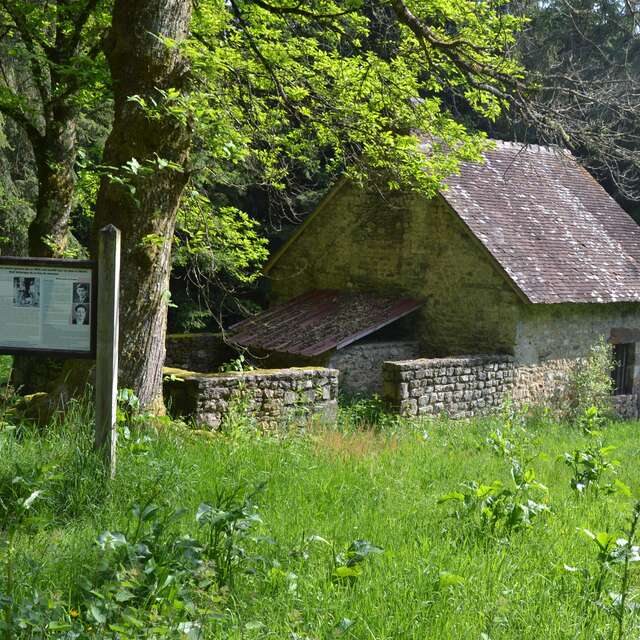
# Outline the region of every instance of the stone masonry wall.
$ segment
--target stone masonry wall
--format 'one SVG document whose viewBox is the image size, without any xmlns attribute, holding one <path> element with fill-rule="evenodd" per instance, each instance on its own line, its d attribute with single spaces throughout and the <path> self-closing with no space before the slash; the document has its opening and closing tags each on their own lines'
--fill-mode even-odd
<svg viewBox="0 0 640 640">
<path fill-rule="evenodd" d="M 200 372 L 216 372 L 221 365 L 238 356 L 237 352 L 223 340 L 222 334 L 206 333 L 196 333 L 194 334 L 168 334 L 166 340 L 166 351 L 165 366 Z"/>
<path fill-rule="evenodd" d="M 536 365 L 518 365 L 511 356 L 488 355 L 456 358 L 434 359 L 423 359 L 400 362 L 385 362 L 383 366 L 384 386 L 384 398 L 389 404 L 403 415 L 412 417 L 445 413 L 454 419 L 486 414 L 499 409 L 506 397 L 510 397 L 517 406 L 543 404 L 554 407 L 562 400 L 571 371 L 579 361 L 568 359 L 549 361 Z M 613 413 L 622 419 L 638 419 L 639 394 L 634 393 L 628 395 L 612 396 Z"/>
<path fill-rule="evenodd" d="M 576 364 L 576 360 L 568 359 L 557 359 L 547 361 L 534 365 L 517 365 L 514 370 L 513 385 L 511 395 L 515 403 L 519 405 L 544 403 L 553 406 L 561 400 L 571 373 Z"/>
<path fill-rule="evenodd" d="M 490 412 L 500 407 L 506 394 L 512 387 L 514 375 L 513 359 L 509 356 L 487 355 L 467 357 L 434 359 L 422 359 L 400 362 L 385 362 L 383 366 L 384 388 L 384 398 L 403 415 L 410 416 L 432 415 L 444 413 L 455 418 L 470 417 Z"/>
<path fill-rule="evenodd" d="M 287 422 L 303 424 L 312 416 L 329 421 L 335 419 L 337 411 L 338 371 L 325 368 L 292 368 L 279 370 L 260 370 L 238 373 L 204 374 L 176 369 L 165 369 L 164 395 L 171 415 L 192 419 L 198 424 L 217 430 L 222 424 L 225 417 L 233 406 L 243 414 L 254 418 L 259 425 L 270 429 Z"/>
<path fill-rule="evenodd" d="M 551 360 L 566 359 L 574 359 L 587 356 L 591 347 L 601 339 L 609 340 L 613 328 L 636 330 L 640 329 L 640 303 L 609 303 L 607 304 L 580 304 L 526 305 L 522 307 L 522 313 L 517 325 L 514 353 L 516 361 L 523 364 L 536 364 Z M 640 379 L 640 360 L 636 358 L 635 378 Z"/>
<path fill-rule="evenodd" d="M 349 394 L 382 394 L 383 389 L 382 370 L 382 364 L 386 361 L 406 360 L 418 357 L 420 353 L 419 344 L 415 341 L 383 341 L 379 342 L 362 342 L 353 344 L 332 353 L 328 362 L 328 366 L 340 370 L 340 391 Z"/>
</svg>

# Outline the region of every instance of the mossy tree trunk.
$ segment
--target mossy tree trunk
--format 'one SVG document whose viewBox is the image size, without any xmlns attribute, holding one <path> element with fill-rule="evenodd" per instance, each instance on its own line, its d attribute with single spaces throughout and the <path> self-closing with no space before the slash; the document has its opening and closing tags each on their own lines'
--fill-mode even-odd
<svg viewBox="0 0 640 640">
<path fill-rule="evenodd" d="M 120 331 L 120 364 L 119 387 L 133 388 L 145 408 L 158 411 L 162 409 L 162 370 L 165 354 L 165 341 L 172 239 L 180 198 L 188 178 L 187 165 L 191 140 L 189 123 L 168 113 L 166 95 L 171 90 L 183 91 L 188 68 L 178 47 L 168 46 L 165 38 L 178 43 L 186 38 L 192 9 L 190 0 L 116 0 L 113 12 L 112 29 L 105 46 L 113 82 L 115 107 L 113 129 L 106 143 L 103 164 L 112 167 L 111 174 L 103 177 L 99 190 L 94 231 L 111 222 L 122 231 Z"/>
<path fill-rule="evenodd" d="M 29 256 L 52 257 L 64 256 L 68 244 L 69 226 L 76 182 L 74 169 L 77 155 L 76 136 L 76 110 L 68 100 L 55 99 L 46 105 L 45 132 L 33 145 L 39 186 L 35 217 L 28 229 L 29 247 Z"/>
</svg>

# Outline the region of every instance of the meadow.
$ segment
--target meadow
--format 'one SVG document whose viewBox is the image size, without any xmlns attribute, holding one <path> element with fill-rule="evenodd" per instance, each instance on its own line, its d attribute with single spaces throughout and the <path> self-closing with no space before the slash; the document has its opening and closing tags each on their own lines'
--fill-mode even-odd
<svg viewBox="0 0 640 640">
<path fill-rule="evenodd" d="M 0 417 L 0 638 L 200 638 L 317 640 L 347 638 L 363 640 L 438 639 L 638 638 L 636 595 L 640 585 L 632 515 L 640 490 L 637 468 L 640 424 L 616 422 L 569 427 L 544 415 L 526 416 L 507 410 L 500 416 L 486 420 L 404 422 L 382 413 L 373 401 L 343 407 L 337 424 L 261 435 L 248 420 L 237 420 L 220 434 L 204 433 L 170 421 L 152 423 L 122 410 L 117 478 L 108 482 L 91 450 L 91 411 L 79 401 L 63 421 L 42 431 L 13 421 L 10 413 Z"/>
</svg>

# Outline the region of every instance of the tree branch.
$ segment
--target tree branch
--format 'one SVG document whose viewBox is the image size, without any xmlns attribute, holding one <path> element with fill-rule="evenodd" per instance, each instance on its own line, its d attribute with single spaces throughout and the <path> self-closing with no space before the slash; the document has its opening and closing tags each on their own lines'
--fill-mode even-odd
<svg viewBox="0 0 640 640">
<path fill-rule="evenodd" d="M 511 94 L 506 90 L 483 81 L 482 77 L 497 81 L 505 87 L 511 87 L 525 90 L 525 86 L 515 77 L 501 72 L 495 67 L 474 58 L 471 52 L 482 54 L 487 52 L 482 48 L 461 38 L 454 38 L 446 40 L 440 37 L 426 24 L 413 14 L 403 0 L 390 0 L 390 4 L 399 22 L 407 27 L 414 35 L 427 57 L 429 57 L 429 46 L 438 51 L 453 63 L 472 86 L 502 99 L 512 99 Z"/>
<path fill-rule="evenodd" d="M 97 7 L 99 0 L 87 0 L 87 1 L 82 9 L 78 14 L 75 20 L 72 21 L 73 27 L 73 31 L 66 46 L 67 51 L 72 54 L 75 52 L 78 47 L 81 37 L 82 31 L 88 20 Z"/>
<path fill-rule="evenodd" d="M 269 3 L 264 0 L 250 0 L 256 5 L 265 10 L 277 15 L 297 15 L 311 19 L 324 20 L 330 20 L 334 19 L 357 12 L 357 8 L 350 9 L 338 12 L 326 13 L 319 13 L 301 8 L 302 2 L 298 2 L 295 6 L 276 6 Z"/>
<path fill-rule="evenodd" d="M 43 136 L 35 125 L 18 105 L 19 97 L 7 89 L 7 92 L 12 95 L 14 99 L 9 102 L 0 100 L 0 113 L 10 118 L 24 130 L 28 137 L 30 142 L 35 149 L 43 140 Z"/>
<path fill-rule="evenodd" d="M 8 0 L 0 0 L 0 6 L 4 8 L 6 12 L 13 22 L 19 34 L 21 39 L 29 54 L 29 63 L 34 82 L 42 100 L 43 105 L 48 101 L 48 91 L 46 82 L 42 68 L 37 60 L 42 57 L 43 53 L 49 54 L 50 49 L 47 44 L 38 38 L 30 29 L 24 17 L 12 2 Z"/>
</svg>

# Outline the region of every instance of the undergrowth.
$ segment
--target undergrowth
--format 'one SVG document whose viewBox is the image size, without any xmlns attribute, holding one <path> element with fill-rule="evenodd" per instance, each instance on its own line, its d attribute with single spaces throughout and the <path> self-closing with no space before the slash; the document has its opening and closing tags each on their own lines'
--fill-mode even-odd
<svg viewBox="0 0 640 640">
<path fill-rule="evenodd" d="M 109 482 L 91 448 L 92 416 L 87 403 L 77 402 L 63 420 L 42 430 L 6 421 L 0 429 L 0 638 L 96 638 L 285 639 L 289 640 L 434 638 L 505 639 L 563 638 L 632 640 L 640 631 L 637 607 L 639 590 L 637 424 L 598 422 L 598 429 L 557 424 L 544 411 L 531 418 L 508 406 L 500 417 L 470 421 L 408 421 L 386 414 L 378 398 L 341 407 L 336 424 L 299 431 L 261 433 L 238 410 L 219 435 L 206 436 L 173 422 L 149 422 L 137 410 L 134 399 L 122 393 L 117 477 Z"/>
</svg>

